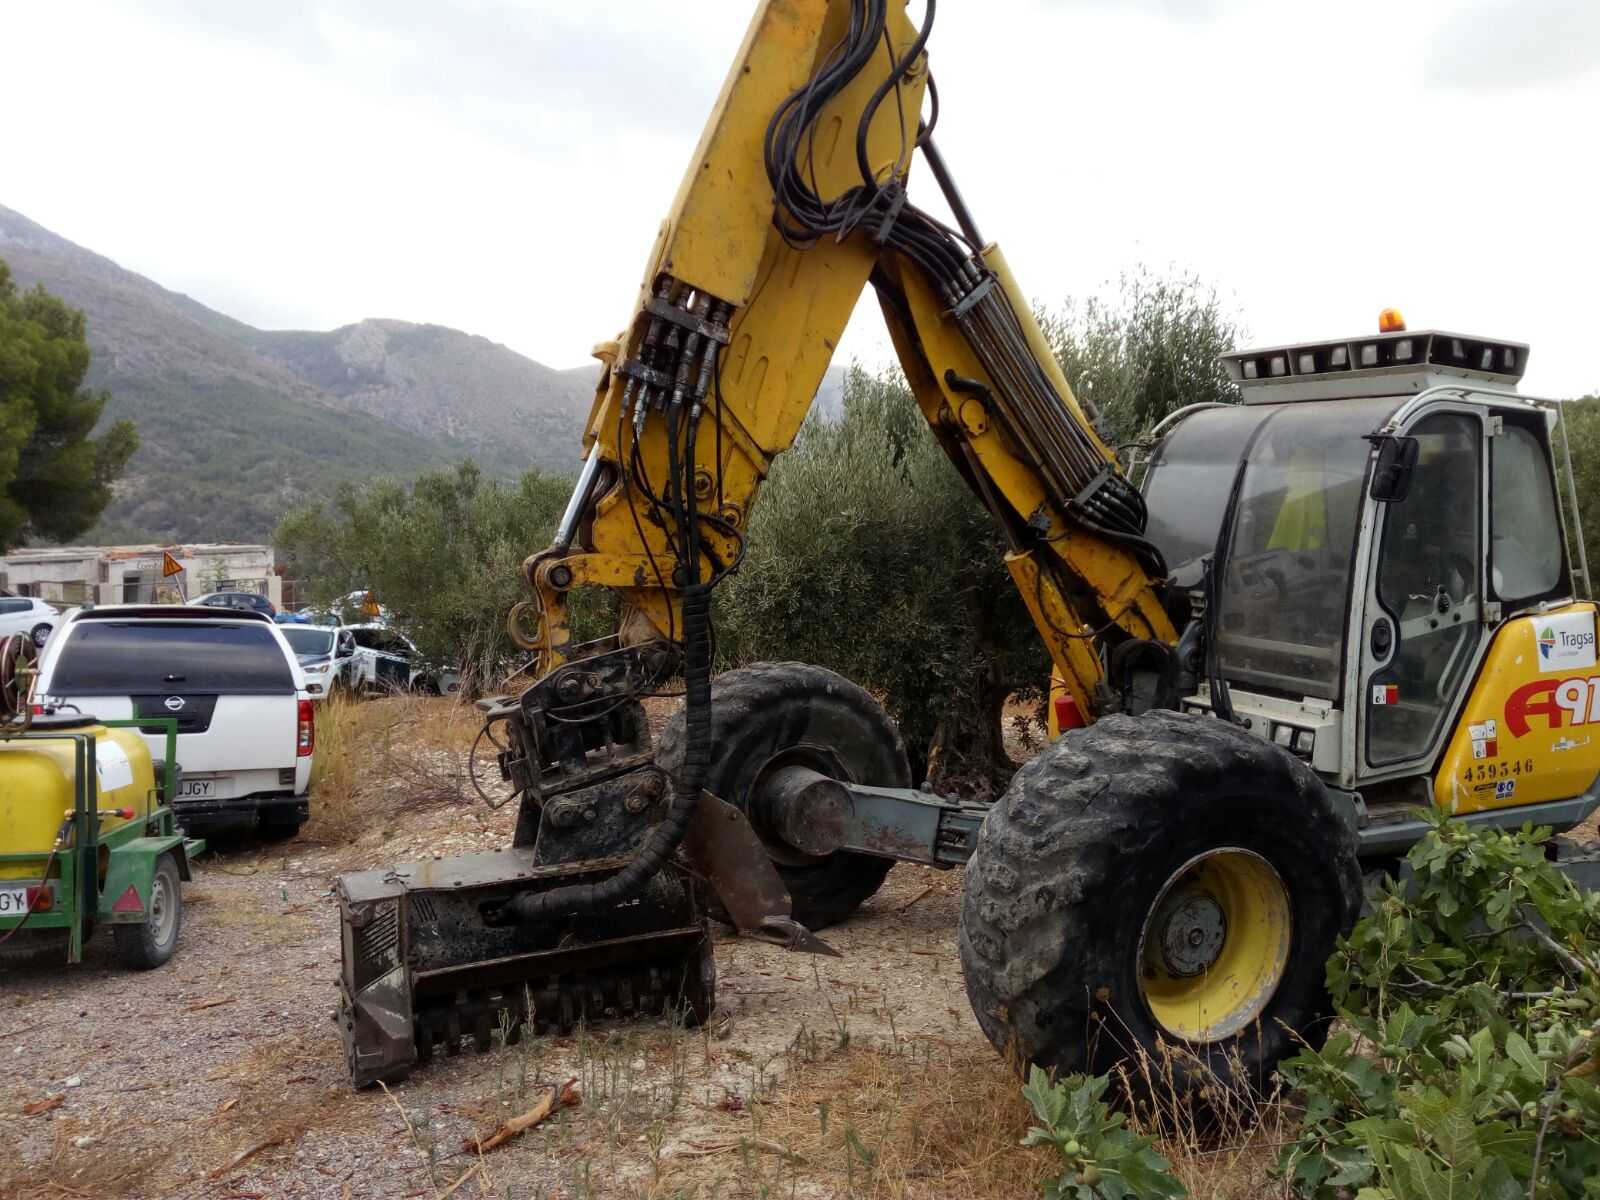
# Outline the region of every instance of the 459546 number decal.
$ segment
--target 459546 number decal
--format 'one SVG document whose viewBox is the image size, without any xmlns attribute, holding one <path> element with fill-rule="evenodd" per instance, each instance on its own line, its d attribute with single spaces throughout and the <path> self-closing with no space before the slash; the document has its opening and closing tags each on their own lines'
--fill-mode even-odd
<svg viewBox="0 0 1600 1200">
<path fill-rule="evenodd" d="M 1534 771 L 1533 759 L 1500 760 L 1470 764 L 1463 769 L 1461 777 L 1465 783 L 1481 783 L 1518 777 L 1525 774 L 1530 774 Z"/>
</svg>

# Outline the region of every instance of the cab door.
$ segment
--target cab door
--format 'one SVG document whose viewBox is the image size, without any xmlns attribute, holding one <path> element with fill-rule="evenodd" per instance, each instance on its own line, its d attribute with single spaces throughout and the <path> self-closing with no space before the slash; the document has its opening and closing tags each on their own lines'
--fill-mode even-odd
<svg viewBox="0 0 1600 1200">
<path fill-rule="evenodd" d="M 1417 441 L 1418 453 L 1404 497 L 1376 505 L 1375 548 L 1365 586 L 1361 684 L 1357 697 L 1357 777 L 1371 779 L 1419 773 L 1436 761 L 1489 637 L 1485 620 L 1485 539 L 1486 477 L 1484 416 L 1477 409 L 1429 406 L 1398 432 Z"/>
</svg>

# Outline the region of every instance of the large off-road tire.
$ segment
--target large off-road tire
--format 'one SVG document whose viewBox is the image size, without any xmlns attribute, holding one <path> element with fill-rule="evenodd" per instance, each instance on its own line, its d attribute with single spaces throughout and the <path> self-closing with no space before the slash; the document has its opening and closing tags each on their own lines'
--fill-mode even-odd
<svg viewBox="0 0 1600 1200">
<path fill-rule="evenodd" d="M 182 897 L 180 873 L 175 859 L 169 854 L 159 858 L 153 876 L 147 922 L 137 925 L 113 925 L 113 934 L 116 951 L 123 965 L 134 969 L 147 970 L 163 966 L 175 954 L 182 925 Z"/>
<path fill-rule="evenodd" d="M 871 695 L 835 672 L 811 664 L 791 663 L 755 664 L 719 675 L 712 684 L 712 756 L 706 790 L 751 815 L 751 799 L 756 783 L 777 766 L 801 763 L 834 777 L 874 786 L 909 787 L 912 773 L 897 727 Z M 842 850 L 818 859 L 803 855 L 764 833 L 759 818 L 753 818 L 789 891 L 794 918 L 811 930 L 821 929 L 844 920 L 881 887 L 892 860 Z M 683 759 L 686 728 L 681 711 L 668 721 L 658 741 L 656 761 L 664 769 L 676 775 Z"/>
<path fill-rule="evenodd" d="M 1024 767 L 986 818 L 966 874 L 959 939 L 967 992 L 982 1029 L 1000 1051 L 1055 1072 L 1103 1073 L 1125 1064 L 1134 1091 L 1146 1090 L 1140 1055 L 1180 1093 L 1264 1087 L 1281 1059 L 1303 1042 L 1321 1045 L 1331 1016 L 1324 969 L 1337 937 L 1355 922 L 1362 896 L 1355 837 L 1314 772 L 1286 752 L 1222 720 L 1165 712 L 1106 717 L 1091 728 L 1069 732 Z"/>
</svg>

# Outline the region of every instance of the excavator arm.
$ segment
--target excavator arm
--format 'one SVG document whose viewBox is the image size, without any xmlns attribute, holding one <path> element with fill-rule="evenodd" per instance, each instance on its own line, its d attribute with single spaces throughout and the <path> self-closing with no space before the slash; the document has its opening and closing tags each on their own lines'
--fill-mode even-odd
<svg viewBox="0 0 1600 1200">
<path fill-rule="evenodd" d="M 541 676 L 575 657 L 567 599 L 576 586 L 602 586 L 622 595 L 621 641 L 682 640 L 687 581 L 715 581 L 737 560 L 751 508 L 774 458 L 794 442 L 861 292 L 871 283 L 919 406 L 946 453 L 1006 534 L 1008 565 L 1060 675 L 1085 715 L 1119 704 L 1106 680 L 1102 641 L 1172 644 L 1176 635 L 1156 588 L 1160 556 L 1142 539 L 1143 507 L 1064 379 L 998 247 L 981 243 L 919 116 L 930 81 L 922 31 L 910 24 L 901 0 L 816 0 L 760 5 L 651 254 L 625 333 L 595 349 L 604 366 L 585 432 L 586 456 L 579 485 L 553 545 L 530 558 L 525 568 L 535 599 L 513 614 L 517 640 L 540 653 Z M 950 230 L 912 205 L 904 188 L 916 153 L 927 154 L 967 230 Z M 672 503 L 694 505 L 702 560 L 690 570 Z"/>
<path fill-rule="evenodd" d="M 981 240 L 920 116 L 932 85 L 925 49 L 936 4 L 916 28 L 899 0 L 762 0 L 651 253 L 624 333 L 594 351 L 604 365 L 585 430 L 583 468 L 553 543 L 523 564 L 533 597 L 510 615 L 512 637 L 538 655 L 536 681 L 518 696 L 486 702 L 486 728 L 519 804 L 510 850 L 343 876 L 344 963 L 339 1017 L 354 1082 L 396 1078 L 469 1032 L 486 1048 L 493 1026 L 569 1026 L 575 1019 L 683 1006 L 695 1018 L 709 1013 L 715 981 L 705 914 L 712 903 L 742 931 L 804 949 L 827 951 L 806 927 L 837 919 L 870 893 L 894 858 L 954 866 L 972 852 L 985 809 L 915 792 L 894 727 L 864 691 L 815 667 L 804 679 L 745 679 L 712 708 L 710 590 L 740 563 L 753 504 L 776 456 L 794 443 L 860 295 L 873 287 L 918 406 L 952 462 L 1005 534 L 1008 566 L 1060 676 L 1087 717 L 1147 706 L 1170 676 L 1176 633 L 1161 600 L 1162 557 L 1144 538 L 1144 506 L 1062 375 L 998 248 Z M 620 598 L 615 632 L 594 642 L 574 642 L 571 599 L 578 588 L 605 588 Z M 916 155 L 925 156 L 960 226 L 952 229 L 913 204 L 905 189 Z M 685 709 L 657 742 L 640 701 L 682 678 Z"/>
</svg>

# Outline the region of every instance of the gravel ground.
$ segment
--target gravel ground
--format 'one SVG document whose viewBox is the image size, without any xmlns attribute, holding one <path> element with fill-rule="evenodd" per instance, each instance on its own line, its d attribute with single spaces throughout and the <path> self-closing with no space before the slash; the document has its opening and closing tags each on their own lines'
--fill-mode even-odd
<svg viewBox="0 0 1600 1200">
<path fill-rule="evenodd" d="M 462 1153 L 462 1141 L 532 1107 L 551 1084 L 576 1077 L 584 1102 L 491 1153 L 452 1195 L 463 1198 L 657 1195 L 650 1185 L 663 1161 L 706 1154 L 706 1131 L 778 1085 L 789 1065 L 819 1045 L 921 1039 L 959 1054 L 987 1046 L 968 1009 L 957 964 L 956 924 L 961 874 L 901 865 L 855 918 L 825 935 L 843 958 L 806 957 L 726 935 L 718 942 L 719 1010 L 709 1027 L 686 1031 L 664 1023 L 601 1027 L 582 1037 L 528 1038 L 520 1046 L 438 1060 L 391 1091 L 351 1092 L 332 1018 L 339 958 L 337 909 L 329 889 L 339 871 L 509 844 L 514 813 L 473 806 L 410 806 L 384 779 L 370 781 L 387 803 L 354 845 L 223 843 L 202 858 L 185 893 L 185 923 L 178 957 L 158 972 L 130 973 L 117 966 L 103 932 L 78 968 L 7 970 L 0 983 L 0 1116 L 9 1126 L 0 1153 L 0 1200 L 52 1197 L 334 1198 L 438 1197 L 479 1161 Z M 61 1104 L 36 1116 L 21 1115 L 23 1106 L 55 1096 Z M 738 1156 L 727 1153 L 729 1178 L 739 1179 Z"/>
<path fill-rule="evenodd" d="M 856 919 L 827 934 L 844 958 L 802 956 L 728 936 L 718 944 L 719 1012 L 710 1029 L 686 1031 L 661 1023 L 596 1030 L 587 1037 L 529 1039 L 520 1046 L 437 1061 L 388 1094 L 350 1091 L 331 1014 L 339 959 L 337 909 L 328 889 L 340 869 L 507 843 L 511 814 L 418 813 L 394 839 L 350 854 L 300 843 L 224 845 L 201 860 L 185 893 L 185 923 L 178 957 L 158 972 L 129 974 L 118 966 L 102 933 L 80 967 L 10 971 L 0 991 L 0 1052 L 8 1061 L 0 1098 L 12 1135 L 0 1153 L 0 1197 L 53 1181 L 66 1189 L 37 1194 L 158 1197 L 434 1197 L 476 1161 L 460 1154 L 462 1140 L 532 1106 L 545 1083 L 577 1076 L 586 1103 L 488 1156 L 491 1191 L 474 1175 L 455 1196 L 629 1195 L 644 1191 L 652 1158 L 684 1146 L 707 1109 L 735 1109 L 777 1081 L 796 1038 L 923 1035 L 981 1040 L 962 991 L 954 946 L 959 875 L 902 865 Z M 23 1104 L 59 1095 L 62 1105 L 39 1116 L 19 1117 Z"/>
</svg>

